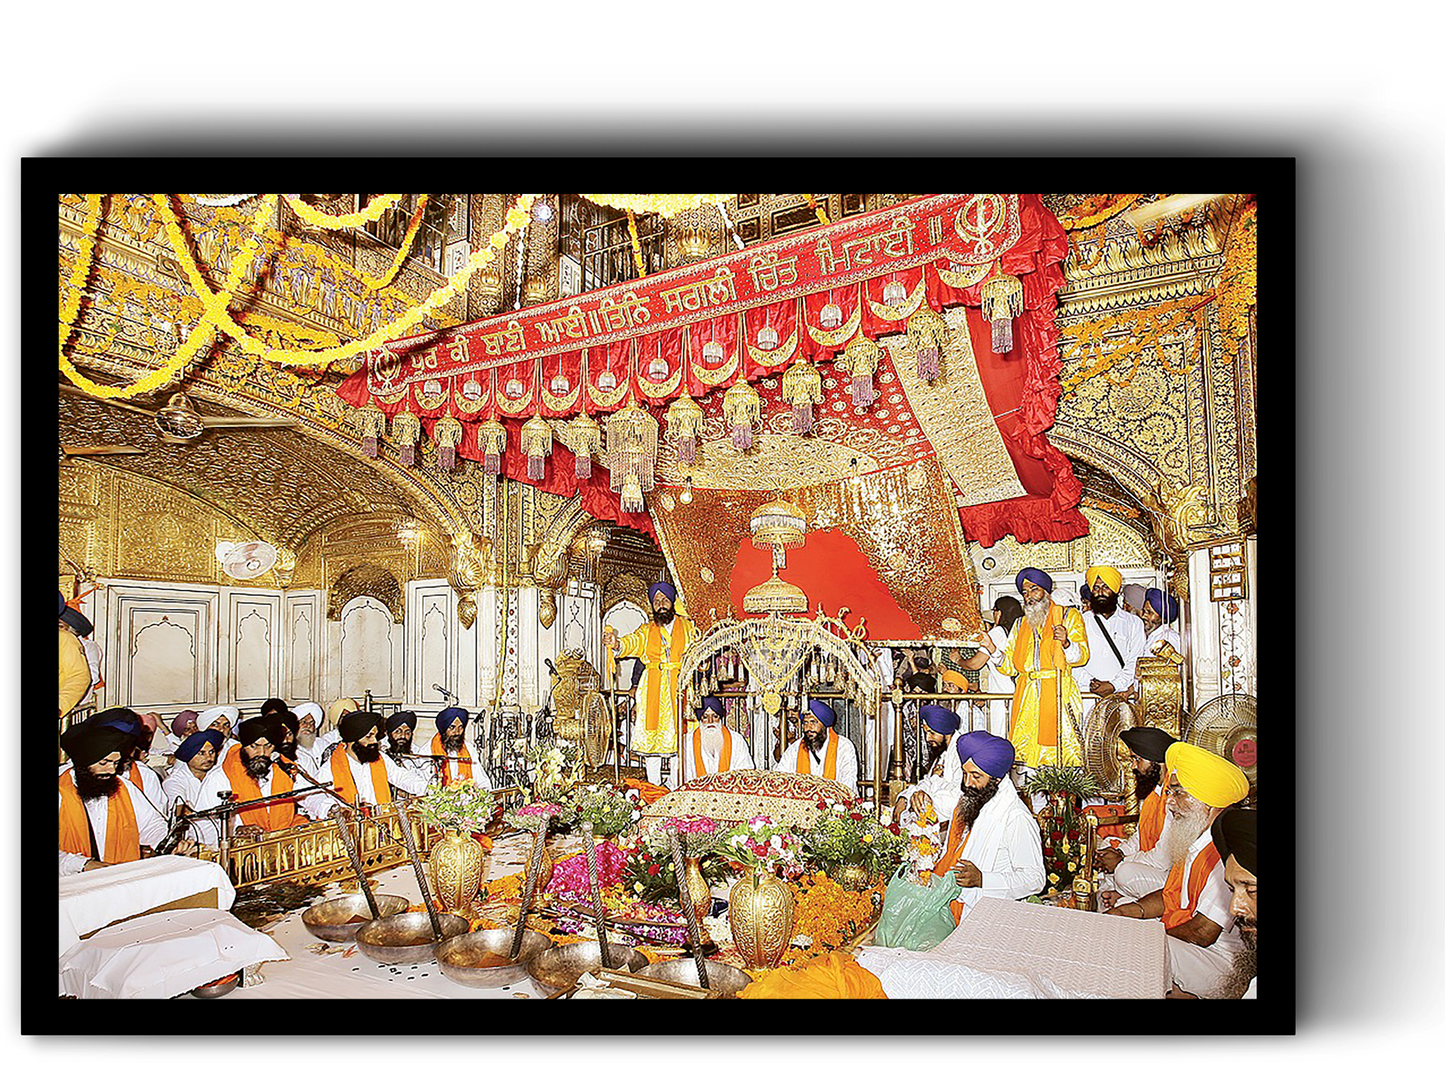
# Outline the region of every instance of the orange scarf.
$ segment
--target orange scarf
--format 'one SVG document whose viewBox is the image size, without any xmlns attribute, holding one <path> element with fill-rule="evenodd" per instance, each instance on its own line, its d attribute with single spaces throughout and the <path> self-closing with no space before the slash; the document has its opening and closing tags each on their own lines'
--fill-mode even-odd
<svg viewBox="0 0 1445 1066">
<path fill-rule="evenodd" d="M 1140 852 L 1151 850 L 1157 843 L 1161 836 L 1166 812 L 1166 807 L 1162 796 L 1157 789 L 1144 799 L 1141 805 L 1138 827 L 1139 847 Z"/>
<path fill-rule="evenodd" d="M 662 685 L 662 625 L 649 622 L 645 663 L 648 671 L 648 694 L 645 723 L 645 728 L 649 731 L 657 730 L 660 710 L 660 693 Z M 669 668 L 675 672 L 679 669 L 686 642 L 686 624 L 679 615 L 672 622 L 670 633 L 670 645 Z M 680 624 L 682 628 L 682 640 L 677 639 Z"/>
<path fill-rule="evenodd" d="M 358 792 L 353 778 L 347 753 L 347 743 L 338 744 L 330 759 L 334 790 L 343 796 L 348 804 L 354 805 L 357 801 Z M 390 803 L 392 799 L 387 776 L 384 757 L 379 757 L 371 766 L 371 776 L 376 804 Z"/>
<path fill-rule="evenodd" d="M 701 739 L 701 726 L 693 732 L 693 751 L 695 758 L 695 777 L 702 777 L 707 775 L 703 758 Z M 723 735 L 723 742 L 718 765 L 718 773 L 729 771 L 732 747 L 731 731 L 724 726 Z"/>
<path fill-rule="evenodd" d="M 108 863 L 135 861 L 141 858 L 137 819 L 128 790 L 122 782 L 114 795 L 109 797 L 103 860 Z M 90 841 L 91 833 L 86 810 L 74 784 L 72 771 L 67 771 L 59 780 L 59 849 L 71 853 L 93 857 Z"/>
<path fill-rule="evenodd" d="M 295 801 L 283 801 L 247 809 L 238 814 L 242 823 L 257 826 L 266 831 L 287 828 L 305 820 L 297 815 Z M 223 765 L 237 802 L 261 799 L 260 783 L 250 775 L 238 761 L 227 760 Z M 290 792 L 293 787 L 293 780 L 280 767 L 272 765 L 273 785 L 271 794 Z"/>
<path fill-rule="evenodd" d="M 963 835 L 960 841 L 961 828 L 959 819 L 954 818 L 950 826 L 948 846 L 934 868 L 934 874 L 938 876 L 950 874 L 959 860 L 971 834 L 972 826 L 970 826 L 968 834 Z M 956 924 L 961 920 L 964 904 L 956 899 L 948 903 Z"/>
<path fill-rule="evenodd" d="M 431 744 L 431 754 L 438 756 L 446 756 L 447 761 L 441 763 L 442 771 L 442 783 L 444 787 L 452 781 L 450 769 L 452 759 L 456 759 L 460 765 L 458 780 L 473 780 L 472 761 L 469 751 L 464 743 L 459 753 L 453 755 L 445 750 L 441 734 L 435 734 Z"/>
<path fill-rule="evenodd" d="M 1054 602 L 1040 633 L 1035 635 L 1026 618 L 1021 618 L 1017 624 L 1026 628 L 1014 642 L 1013 664 L 1018 673 L 1013 702 L 1014 721 L 1018 721 L 1023 698 L 1028 685 L 1026 680 L 1029 672 L 1035 669 L 1032 662 L 1033 640 L 1039 640 L 1039 671 L 1054 671 L 1054 676 L 1039 679 L 1038 726 L 1038 744 L 1042 747 L 1057 747 L 1057 713 L 1059 671 L 1070 669 L 1062 645 L 1053 635 L 1053 626 L 1064 624 L 1065 608 Z M 1031 638 L 1027 642 L 1023 639 L 1026 633 Z"/>
<path fill-rule="evenodd" d="M 828 738 L 824 761 L 824 767 L 823 778 L 836 781 L 836 770 L 838 743 L 838 736 L 830 726 L 828 733 Z M 798 747 L 798 753 L 796 769 L 795 773 L 804 774 L 811 774 L 811 757 L 806 745 L 800 736 Z"/>
<path fill-rule="evenodd" d="M 1186 922 L 1194 915 L 1200 896 L 1213 868 L 1221 861 L 1215 845 L 1211 842 L 1200 851 L 1191 866 L 1188 884 L 1188 899 L 1186 907 L 1180 907 L 1176 901 L 1180 899 L 1184 866 L 1182 860 L 1173 867 L 1163 889 L 1165 911 L 1162 917 L 1166 930 L 1171 929 Z"/>
</svg>

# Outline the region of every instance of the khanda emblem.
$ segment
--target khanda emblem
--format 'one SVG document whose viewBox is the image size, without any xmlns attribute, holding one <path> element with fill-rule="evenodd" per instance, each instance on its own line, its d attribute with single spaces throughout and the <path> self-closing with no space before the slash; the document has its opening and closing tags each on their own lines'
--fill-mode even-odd
<svg viewBox="0 0 1445 1066">
<path fill-rule="evenodd" d="M 996 258 L 1004 250 L 996 238 L 1003 232 L 1008 220 L 1008 202 L 1002 194 L 982 194 L 971 196 L 954 216 L 954 229 L 964 241 L 974 246 L 971 262 L 981 262 Z"/>
<path fill-rule="evenodd" d="M 372 370 L 374 382 L 383 391 L 390 391 L 396 384 L 396 379 L 401 369 L 401 358 L 391 351 L 384 350 L 374 360 Z"/>
</svg>

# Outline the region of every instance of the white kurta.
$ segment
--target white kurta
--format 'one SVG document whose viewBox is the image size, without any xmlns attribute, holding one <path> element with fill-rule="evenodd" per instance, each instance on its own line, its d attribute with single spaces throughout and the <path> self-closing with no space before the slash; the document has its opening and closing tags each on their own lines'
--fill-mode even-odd
<svg viewBox="0 0 1445 1066">
<path fill-rule="evenodd" d="M 163 814 L 165 810 L 165 798 L 163 790 L 163 783 L 159 774 L 143 761 L 136 764 L 142 783 L 142 790 L 146 798 L 157 811 Z"/>
<path fill-rule="evenodd" d="M 840 735 L 838 739 L 838 747 L 836 761 L 836 782 L 856 794 L 858 778 L 858 761 L 856 749 L 849 739 Z M 796 772 L 798 756 L 802 741 L 801 737 L 791 744 L 783 753 L 776 769 L 783 772 Z M 815 776 L 822 776 L 826 765 L 827 744 L 817 756 L 810 751 L 805 766 L 811 767 L 803 772 Z"/>
<path fill-rule="evenodd" d="M 233 786 L 222 765 L 219 761 L 201 783 L 196 809 L 212 808 L 223 802 L 220 792 L 232 792 Z M 315 820 L 324 817 L 332 801 L 325 794 L 313 794 L 297 799 L 297 810 L 307 818 Z M 289 787 L 284 786 L 273 765 L 257 783 L 262 796 L 271 796 L 306 786 L 305 781 L 293 781 Z M 217 846 L 219 842 L 218 818 L 200 819 L 192 825 L 197 827 L 197 837 L 210 846 Z M 232 814 L 230 825 L 233 832 L 242 823 L 240 814 Z"/>
<path fill-rule="evenodd" d="M 490 791 L 493 787 L 474 744 L 470 739 L 464 738 L 463 744 L 472 762 L 471 769 L 473 782 Z M 431 759 L 423 760 L 434 765 L 435 782 L 439 785 L 442 778 L 441 767 L 446 766 L 450 781 L 455 781 L 463 775 L 461 758 L 448 758 L 445 763 Z M 429 754 L 433 751 L 429 740 L 421 753 Z M 429 774 L 424 770 L 419 770 L 425 778 Z"/>
<path fill-rule="evenodd" d="M 1151 649 L 1161 640 L 1165 641 L 1178 653 L 1182 655 L 1182 636 L 1173 626 L 1160 625 L 1151 633 L 1146 634 L 1144 655 L 1150 655 L 1154 654 Z"/>
<path fill-rule="evenodd" d="M 383 751 L 380 757 L 385 767 L 389 785 L 413 795 L 422 795 L 427 791 L 428 781 L 424 775 L 414 770 L 402 767 Z M 358 797 L 362 803 L 373 804 L 377 802 L 371 774 L 371 766 L 358 761 L 348 747 L 346 755 Z M 324 783 L 331 784 L 333 780 L 330 758 L 322 760 L 317 778 Z M 322 817 L 341 802 L 323 793 L 317 801 L 318 805 L 324 804 Z"/>
<path fill-rule="evenodd" d="M 91 686 L 81 701 L 82 704 L 91 702 L 97 698 L 97 685 L 101 680 L 101 667 L 104 656 L 103 649 L 96 641 L 88 637 L 78 637 L 85 654 L 91 675 Z"/>
<path fill-rule="evenodd" d="M 146 799 L 142 791 L 125 778 L 121 778 L 121 787 L 128 790 L 136 818 L 139 841 L 142 846 L 154 848 L 166 836 L 167 824 L 160 814 Z M 106 832 L 109 809 L 109 796 L 83 800 L 95 840 L 98 853 L 104 856 L 106 844 Z M 66 876 L 81 872 L 91 857 L 61 850 L 59 854 L 59 876 Z"/>
<path fill-rule="evenodd" d="M 1112 874 L 1101 874 L 1100 889 L 1113 889 L 1121 893 L 1121 903 L 1135 901 L 1151 893 L 1162 889 L 1170 871 L 1169 865 L 1157 847 L 1144 852 L 1140 851 L 1139 836 L 1137 832 L 1127 838 L 1112 845 L 1120 851 L 1123 857 Z M 1167 806 L 1161 835 L 1167 831 L 1171 818 Z M 1164 787 L 1162 783 L 1155 790 L 1155 794 L 1162 797 Z"/>
<path fill-rule="evenodd" d="M 931 772 L 914 784 L 909 786 L 901 793 L 901 797 L 908 800 L 918 791 L 926 792 L 932 800 L 938 819 L 942 822 L 948 821 L 960 797 L 963 773 L 956 746 L 956 734 L 949 737 L 942 756 Z"/>
<path fill-rule="evenodd" d="M 1074 677 L 1081 693 L 1088 695 L 1092 680 L 1101 680 L 1112 684 L 1115 690 L 1121 692 L 1134 686 L 1137 660 L 1145 650 L 1143 620 L 1119 608 L 1106 620 L 1093 611 L 1083 613 L 1089 650 L 1088 662 L 1073 668 Z M 1121 664 L 1103 633 L 1103 628 L 1107 630 L 1123 659 Z"/>
<path fill-rule="evenodd" d="M 1224 877 L 1224 862 L 1218 862 L 1211 871 L 1194 910 L 1221 926 L 1222 931 L 1214 943 L 1207 947 L 1191 944 L 1172 936 L 1167 937 L 1171 980 L 1182 989 L 1204 998 L 1214 998 L 1219 983 L 1231 969 L 1236 955 L 1244 949 L 1243 941 L 1229 912 L 1232 893 Z M 1207 830 L 1195 842 L 1185 859 L 1185 872 L 1178 900 L 1165 900 L 1167 906 L 1187 906 L 1189 871 L 1197 855 L 1212 842 L 1212 834 Z"/>
<path fill-rule="evenodd" d="M 731 736 L 731 746 L 729 770 L 753 769 L 754 765 L 745 738 L 724 725 L 722 730 Z M 685 781 L 697 779 L 695 762 L 694 739 L 700 726 L 688 732 L 683 748 L 683 756 L 682 761 Z M 707 743 L 702 744 L 702 754 L 705 776 L 719 772 L 722 738 L 720 733 L 718 740 L 718 750 L 709 752 Z"/>
<path fill-rule="evenodd" d="M 973 863 L 982 873 L 982 887 L 960 889 L 957 898 L 967 908 L 986 896 L 1009 899 L 1022 899 L 1043 890 L 1046 880 L 1039 824 L 1025 805 L 1009 778 L 1000 778 L 997 794 L 985 804 L 974 825 L 968 832 L 960 857 Z"/>
</svg>

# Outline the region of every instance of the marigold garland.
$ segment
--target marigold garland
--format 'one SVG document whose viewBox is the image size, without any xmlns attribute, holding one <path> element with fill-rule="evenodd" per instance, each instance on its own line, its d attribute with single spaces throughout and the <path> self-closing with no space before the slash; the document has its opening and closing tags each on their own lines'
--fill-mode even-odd
<svg viewBox="0 0 1445 1066">
<path fill-rule="evenodd" d="M 646 214 L 653 213 L 669 218 L 684 211 L 706 205 L 718 205 L 730 198 L 735 194 L 578 194 L 594 203 L 616 209 Z"/>
<path fill-rule="evenodd" d="M 360 210 L 342 215 L 327 214 L 300 200 L 299 195 L 287 195 L 287 201 L 292 210 L 308 225 L 327 230 L 335 230 L 360 227 L 375 221 L 400 202 L 404 194 L 382 194 Z"/>
<path fill-rule="evenodd" d="M 634 212 L 628 209 L 627 214 L 628 226 L 634 258 L 639 278 L 643 278 L 647 276 L 640 244 L 640 240 Z"/>
<path fill-rule="evenodd" d="M 1108 194 L 1092 197 L 1084 201 L 1075 210 L 1083 213 L 1072 213 L 1059 217 L 1060 224 L 1067 231 L 1086 230 L 1119 214 L 1131 207 L 1143 194 Z"/>
<path fill-rule="evenodd" d="M 373 279 L 362 273 L 361 280 L 369 289 L 376 290 L 386 288 L 394 279 L 410 252 L 412 245 L 420 227 L 430 194 L 420 194 L 419 198 L 401 245 L 390 267 L 381 278 Z"/>
<path fill-rule="evenodd" d="M 807 194 L 808 203 L 810 208 L 814 211 L 816 216 L 821 224 L 825 225 L 829 224 L 828 216 L 820 206 L 814 194 Z"/>
</svg>

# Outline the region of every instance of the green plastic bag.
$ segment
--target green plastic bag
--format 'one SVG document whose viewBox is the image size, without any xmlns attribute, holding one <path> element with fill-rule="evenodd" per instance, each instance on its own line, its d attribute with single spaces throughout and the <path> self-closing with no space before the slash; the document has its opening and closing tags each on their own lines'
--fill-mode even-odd
<svg viewBox="0 0 1445 1066">
<path fill-rule="evenodd" d="M 928 887 L 916 885 L 905 877 L 905 866 L 900 866 L 886 887 L 881 916 L 874 935 L 874 943 L 880 946 L 897 947 L 918 951 L 928 950 L 936 946 L 958 926 L 948 905 L 958 897 L 959 887 L 951 873 L 931 876 Z"/>
</svg>

